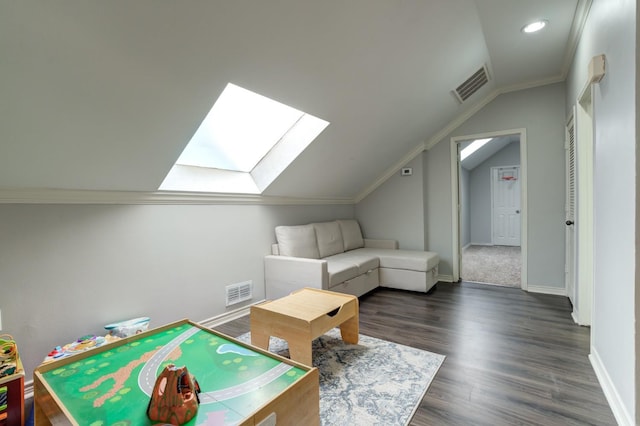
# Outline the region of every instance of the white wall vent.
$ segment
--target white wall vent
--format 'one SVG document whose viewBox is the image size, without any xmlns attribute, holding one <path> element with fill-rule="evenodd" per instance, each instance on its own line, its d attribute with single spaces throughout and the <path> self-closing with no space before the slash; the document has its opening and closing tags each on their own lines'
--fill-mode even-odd
<svg viewBox="0 0 640 426">
<path fill-rule="evenodd" d="M 233 284 L 226 286 L 226 306 L 232 305 L 248 300 L 252 299 L 252 281 L 250 280 L 244 282 Z"/>
<path fill-rule="evenodd" d="M 454 90 L 454 94 L 460 103 L 462 103 L 475 93 L 489 81 L 489 75 L 485 65 L 484 65 L 464 82 L 460 85 Z"/>
</svg>

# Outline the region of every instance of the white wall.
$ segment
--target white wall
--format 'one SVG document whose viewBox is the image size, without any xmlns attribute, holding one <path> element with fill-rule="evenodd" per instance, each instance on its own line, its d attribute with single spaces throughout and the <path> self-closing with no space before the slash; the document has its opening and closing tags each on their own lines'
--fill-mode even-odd
<svg viewBox="0 0 640 426">
<path fill-rule="evenodd" d="M 373 238 L 394 239 L 399 241 L 400 249 L 411 249 L 424 250 L 424 219 L 422 181 L 422 159 L 418 157 L 404 166 L 412 168 L 413 175 L 409 176 L 402 176 L 400 170 L 373 192 L 355 206 L 355 214 L 361 225 L 363 234 L 367 238 Z"/>
<path fill-rule="evenodd" d="M 595 154 L 594 186 L 595 252 L 591 348 L 592 360 L 619 424 L 637 424 L 636 397 L 638 382 L 638 373 L 635 369 L 636 312 L 638 308 L 634 306 L 636 271 L 636 199 L 637 195 L 636 178 L 636 104 L 637 100 L 636 75 L 636 2 L 632 0 L 594 0 L 567 82 L 567 115 L 586 83 L 588 63 L 594 55 L 606 54 L 606 75 L 602 81 L 594 86 L 594 132 Z"/>
<path fill-rule="evenodd" d="M 472 170 L 469 178 L 470 240 L 471 244 L 482 244 L 491 245 L 493 240 L 491 233 L 492 229 L 491 204 L 491 168 L 501 166 L 513 166 L 520 165 L 520 149 L 519 142 L 511 142 L 499 151 Z"/>
<path fill-rule="evenodd" d="M 450 138 L 520 128 L 526 128 L 528 168 L 528 274 L 526 278 L 529 285 L 554 289 L 564 289 L 564 147 L 565 98 L 564 83 L 546 86 L 500 95 L 424 154 L 425 193 L 427 209 L 425 213 L 428 239 L 427 245 L 441 255 L 440 273 L 452 275 L 452 226 L 450 160 Z"/>
<path fill-rule="evenodd" d="M 459 193 L 460 213 L 460 239 L 461 247 L 464 247 L 471 243 L 471 219 L 470 196 L 470 172 L 463 168 L 459 167 L 459 187 L 460 195 Z"/>
<path fill-rule="evenodd" d="M 440 275 L 452 277 L 452 241 L 451 192 L 450 165 L 448 161 L 450 148 L 448 144 L 440 143 L 422 154 L 424 179 L 423 186 L 425 201 L 425 225 L 426 245 L 430 250 L 438 253 L 440 257 L 439 270 Z"/>
<path fill-rule="evenodd" d="M 0 205 L 0 304 L 3 332 L 12 334 L 18 343 L 28 378 L 32 371 L 55 346 L 69 342 L 85 334 L 104 334 L 103 325 L 116 321 L 141 316 L 151 316 L 151 327 L 184 318 L 200 321 L 225 312 L 225 285 L 250 280 L 254 283 L 254 302 L 264 299 L 263 256 L 269 253 L 271 244 L 275 242 L 274 227 L 281 224 L 294 224 L 353 217 L 353 205 L 321 206 L 202 205 Z"/>
</svg>

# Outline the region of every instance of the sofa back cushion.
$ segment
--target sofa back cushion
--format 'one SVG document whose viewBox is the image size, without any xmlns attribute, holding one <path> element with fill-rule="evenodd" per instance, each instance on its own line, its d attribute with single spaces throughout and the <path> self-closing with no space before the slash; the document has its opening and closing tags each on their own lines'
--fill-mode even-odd
<svg viewBox="0 0 640 426">
<path fill-rule="evenodd" d="M 330 222 L 314 223 L 312 224 L 315 229 L 319 254 L 321 258 L 344 252 L 343 237 L 338 223 L 334 221 Z"/>
<path fill-rule="evenodd" d="M 315 230 L 311 224 L 306 225 L 292 226 L 277 226 L 275 229 L 276 237 L 278 244 L 279 254 L 283 256 L 287 256 L 316 259 L 320 258 Z"/>
<path fill-rule="evenodd" d="M 351 219 L 346 220 L 338 220 L 336 221 L 340 226 L 343 239 L 344 250 L 346 251 L 364 247 L 364 241 L 359 224 L 357 220 Z"/>
</svg>

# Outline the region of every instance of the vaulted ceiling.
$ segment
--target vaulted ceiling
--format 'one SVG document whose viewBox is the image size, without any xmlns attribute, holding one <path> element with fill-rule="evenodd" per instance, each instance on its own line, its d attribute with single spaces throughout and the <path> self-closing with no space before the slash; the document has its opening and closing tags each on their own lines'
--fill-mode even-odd
<svg viewBox="0 0 640 426">
<path fill-rule="evenodd" d="M 230 82 L 329 121 L 331 125 L 265 190 L 265 195 L 313 198 L 354 199 L 433 137 L 455 118 L 492 93 L 564 80 L 587 0 L 354 0 L 344 1 L 268 0 L 113 1 L 91 0 L 21 1 L 0 3 L 0 188 L 132 191 L 155 192 L 224 87 Z M 460 104 L 451 91 L 485 64 L 491 80 L 467 101 Z M 519 31 L 524 25 L 541 17 L 550 21 L 547 29 L 530 36 Z"/>
</svg>

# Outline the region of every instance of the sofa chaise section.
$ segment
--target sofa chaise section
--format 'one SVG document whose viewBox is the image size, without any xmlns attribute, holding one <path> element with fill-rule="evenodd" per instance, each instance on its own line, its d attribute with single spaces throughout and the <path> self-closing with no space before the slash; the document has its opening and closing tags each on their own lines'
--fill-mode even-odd
<svg viewBox="0 0 640 426">
<path fill-rule="evenodd" d="M 363 239 L 358 221 L 352 219 L 293 226 L 276 226 L 276 235 L 277 243 L 272 246 L 272 255 L 265 256 L 265 270 L 266 298 L 271 299 L 282 297 L 301 287 L 311 287 L 346 293 L 360 296 L 380 286 L 425 292 L 430 290 L 437 281 L 439 257 L 437 253 L 415 250 L 399 250 L 397 240 Z"/>
</svg>

